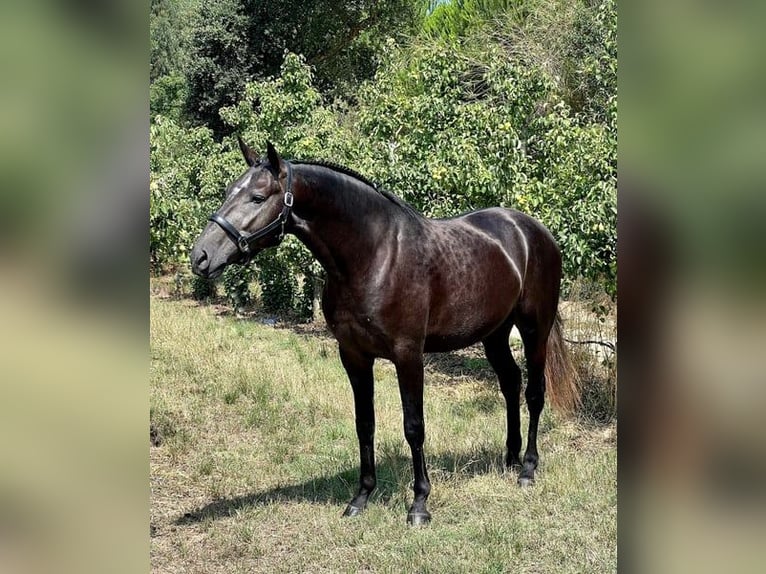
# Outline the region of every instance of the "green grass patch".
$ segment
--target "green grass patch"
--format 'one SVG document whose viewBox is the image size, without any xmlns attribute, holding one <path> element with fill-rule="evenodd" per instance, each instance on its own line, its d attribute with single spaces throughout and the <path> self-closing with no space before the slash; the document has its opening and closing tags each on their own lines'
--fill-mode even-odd
<svg viewBox="0 0 766 574">
<path fill-rule="evenodd" d="M 460 374 L 452 379 L 444 362 L 429 363 L 426 374 L 426 455 L 433 488 L 430 503 L 434 523 L 421 530 L 405 526 L 406 509 L 412 497 L 409 450 L 403 437 L 400 400 L 393 365 L 382 360 L 375 364 L 376 394 L 378 486 L 364 515 L 347 521 L 339 516 L 356 487 L 358 456 L 351 391 L 332 339 L 322 334 L 263 325 L 256 320 L 222 315 L 213 307 L 182 301 L 151 298 L 151 385 L 150 416 L 153 435 L 160 437 L 151 448 L 152 526 L 151 556 L 153 570 L 160 572 L 612 572 L 616 570 L 616 443 L 613 425 L 585 426 L 562 420 L 546 409 L 541 421 L 539 443 L 541 466 L 535 488 L 519 490 L 515 475 L 503 468 L 506 418 L 504 400 L 480 358 L 454 359 Z M 525 432 L 527 419 L 524 407 L 521 420 Z"/>
</svg>

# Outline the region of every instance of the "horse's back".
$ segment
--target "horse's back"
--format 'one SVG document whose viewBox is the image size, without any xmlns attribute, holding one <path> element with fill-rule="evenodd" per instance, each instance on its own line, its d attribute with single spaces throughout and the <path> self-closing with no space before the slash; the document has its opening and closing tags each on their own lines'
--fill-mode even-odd
<svg viewBox="0 0 766 574">
<path fill-rule="evenodd" d="M 547 249 L 552 247 L 557 250 L 555 241 L 548 229 L 536 219 L 529 215 L 514 209 L 495 207 L 471 212 L 454 219 L 458 220 L 463 219 L 482 231 L 496 237 L 510 248 L 520 247 L 525 251 L 529 248 L 534 247 Z M 527 248 L 523 246 L 525 240 Z"/>
<path fill-rule="evenodd" d="M 463 219 L 479 231 L 487 234 L 497 239 L 503 246 L 516 263 L 523 266 L 526 271 L 523 278 L 526 279 L 528 273 L 535 270 L 530 268 L 541 264 L 549 268 L 548 271 L 560 272 L 561 259 L 558 245 L 549 230 L 536 219 L 522 212 L 513 209 L 503 208 L 489 208 L 465 214 L 458 219 Z"/>
</svg>

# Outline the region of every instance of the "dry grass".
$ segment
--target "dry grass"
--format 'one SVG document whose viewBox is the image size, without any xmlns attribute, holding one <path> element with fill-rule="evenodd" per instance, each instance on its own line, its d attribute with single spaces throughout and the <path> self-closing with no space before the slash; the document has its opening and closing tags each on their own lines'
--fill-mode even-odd
<svg viewBox="0 0 766 574">
<path fill-rule="evenodd" d="M 377 450 L 379 486 L 365 515 L 345 521 L 339 517 L 357 481 L 357 449 L 351 393 L 333 341 L 320 331 L 263 325 L 255 318 L 242 319 L 222 314 L 216 307 L 153 296 L 151 302 L 151 420 L 155 447 L 151 446 L 151 563 L 154 572 L 613 572 L 616 568 L 616 443 L 614 426 L 585 426 L 573 421 L 562 421 L 545 409 L 540 436 L 541 465 L 536 486 L 522 491 L 501 465 L 505 440 L 505 407 L 485 359 L 475 350 L 429 358 L 426 379 L 427 459 L 433 487 L 429 505 L 435 520 L 424 530 L 405 526 L 406 507 L 412 495 L 409 455 L 401 428 L 401 411 L 393 366 L 384 362 L 376 364 Z"/>
<path fill-rule="evenodd" d="M 581 420 L 592 423 L 611 423 L 616 419 L 617 413 L 617 327 L 616 305 L 604 294 L 583 293 L 576 284 L 570 294 L 569 300 L 561 304 L 561 313 L 565 320 L 565 328 L 566 338 L 579 342 L 568 345 L 570 358 L 578 374 L 581 390 L 581 400 L 578 413 Z"/>
</svg>

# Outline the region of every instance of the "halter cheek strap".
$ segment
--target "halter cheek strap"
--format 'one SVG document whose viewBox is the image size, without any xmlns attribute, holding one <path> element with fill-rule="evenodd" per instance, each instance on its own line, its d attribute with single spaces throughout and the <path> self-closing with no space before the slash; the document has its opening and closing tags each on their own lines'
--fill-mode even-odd
<svg viewBox="0 0 766 574">
<path fill-rule="evenodd" d="M 251 234 L 244 234 L 238 230 L 227 220 L 222 216 L 217 213 L 212 214 L 208 219 L 221 227 L 224 231 L 237 246 L 242 253 L 248 255 L 251 253 L 253 243 L 262 238 L 269 235 L 277 229 L 281 230 L 277 241 L 281 242 L 285 234 L 285 226 L 290 217 L 294 201 L 294 196 L 291 190 L 292 184 L 292 167 L 290 163 L 286 161 L 287 173 L 287 179 L 283 207 L 276 219 L 261 229 Z"/>
</svg>

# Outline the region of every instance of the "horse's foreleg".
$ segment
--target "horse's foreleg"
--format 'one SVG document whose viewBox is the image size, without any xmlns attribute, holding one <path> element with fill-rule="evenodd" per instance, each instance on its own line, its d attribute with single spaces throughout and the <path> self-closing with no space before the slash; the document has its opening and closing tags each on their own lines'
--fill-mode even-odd
<svg viewBox="0 0 766 574">
<path fill-rule="evenodd" d="M 403 408 L 403 417 L 405 437 L 411 449 L 414 475 L 414 501 L 408 512 L 407 520 L 408 524 L 417 525 L 425 524 L 430 521 L 431 516 L 426 507 L 426 502 L 430 492 L 430 483 L 426 468 L 423 449 L 425 435 L 423 409 L 423 361 L 422 352 L 395 361 L 400 392 Z"/>
<path fill-rule="evenodd" d="M 343 516 L 354 516 L 360 513 L 366 507 L 369 496 L 376 486 L 376 479 L 374 445 L 375 419 L 373 394 L 374 390 L 373 371 L 374 359 L 363 356 L 341 348 L 340 353 L 341 360 L 350 380 L 354 395 L 356 418 L 356 427 L 359 444 L 360 456 L 360 479 L 359 490 L 344 511 Z"/>
</svg>

